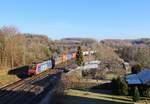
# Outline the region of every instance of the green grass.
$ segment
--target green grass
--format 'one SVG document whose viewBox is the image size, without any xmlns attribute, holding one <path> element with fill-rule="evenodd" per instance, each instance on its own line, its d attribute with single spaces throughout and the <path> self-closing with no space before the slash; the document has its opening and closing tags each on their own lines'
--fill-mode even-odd
<svg viewBox="0 0 150 104">
<path fill-rule="evenodd" d="M 129 98 L 124 96 L 117 96 L 106 94 L 95 93 L 83 91 L 77 90 L 69 90 L 65 91 L 65 96 L 63 100 L 63 104 L 133 104 L 132 99 Z"/>
</svg>

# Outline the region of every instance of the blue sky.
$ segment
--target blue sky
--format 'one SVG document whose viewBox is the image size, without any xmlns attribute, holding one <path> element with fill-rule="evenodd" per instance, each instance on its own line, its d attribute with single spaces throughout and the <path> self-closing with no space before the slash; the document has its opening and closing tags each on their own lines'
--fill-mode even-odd
<svg viewBox="0 0 150 104">
<path fill-rule="evenodd" d="M 9 25 L 16 26 L 21 32 L 30 33 L 44 34 L 48 36 L 53 39 L 59 39 L 65 37 L 90 37 L 98 39 L 114 38 L 121 39 L 126 39 L 124 38 L 130 39 L 135 38 L 150 37 L 150 0 L 0 0 L 0 26 Z"/>
</svg>

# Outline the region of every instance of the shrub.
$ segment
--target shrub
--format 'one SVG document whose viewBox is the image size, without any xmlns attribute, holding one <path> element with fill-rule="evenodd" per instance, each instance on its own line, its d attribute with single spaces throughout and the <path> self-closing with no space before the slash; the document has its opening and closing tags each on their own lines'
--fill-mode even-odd
<svg viewBox="0 0 150 104">
<path fill-rule="evenodd" d="M 122 80 L 120 84 L 120 91 L 121 89 L 120 95 L 128 95 L 128 86 L 126 82 L 124 81 L 126 80 Z"/>
<path fill-rule="evenodd" d="M 113 78 L 111 82 L 112 90 L 113 93 L 116 94 L 117 94 L 117 83 L 115 78 Z"/>
<path fill-rule="evenodd" d="M 81 47 L 79 46 L 77 50 L 76 61 L 77 65 L 81 66 L 82 64 L 83 66 L 83 60 L 84 62 L 83 57 L 83 53 Z"/>
<path fill-rule="evenodd" d="M 117 79 L 113 79 L 111 83 L 112 86 L 112 90 L 114 94 L 123 95 L 128 95 L 128 87 L 126 82 L 119 77 Z"/>
<path fill-rule="evenodd" d="M 143 93 L 141 94 L 145 97 L 150 97 L 150 87 L 148 86 L 144 86 L 144 88 L 142 90 Z"/>
<path fill-rule="evenodd" d="M 140 100 L 140 96 L 139 92 L 138 87 L 135 87 L 134 90 L 132 97 L 133 101 L 136 102 Z"/>
<path fill-rule="evenodd" d="M 132 69 L 132 74 L 136 74 L 141 71 L 142 66 L 139 64 L 135 64 L 137 65 L 132 66 L 131 71 Z"/>
<path fill-rule="evenodd" d="M 112 79 L 111 86 L 112 84 L 112 90 L 114 94 L 118 94 L 121 92 L 120 88 L 121 78 L 119 76 L 116 80 L 116 78 Z"/>
</svg>

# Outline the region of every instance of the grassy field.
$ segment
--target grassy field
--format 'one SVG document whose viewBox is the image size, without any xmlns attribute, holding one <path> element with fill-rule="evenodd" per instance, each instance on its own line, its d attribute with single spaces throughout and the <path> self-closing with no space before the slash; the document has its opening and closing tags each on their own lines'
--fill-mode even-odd
<svg viewBox="0 0 150 104">
<path fill-rule="evenodd" d="M 0 70 L 0 87 L 5 85 L 8 84 L 9 84 L 18 80 L 20 79 L 15 75 L 8 75 L 8 71 L 6 70 Z"/>
<path fill-rule="evenodd" d="M 65 96 L 63 100 L 63 104 L 133 104 L 132 99 L 131 99 L 127 97 L 121 96 L 117 96 L 105 94 L 95 93 L 83 91 L 77 90 L 68 90 L 66 91 L 65 92 Z"/>
</svg>

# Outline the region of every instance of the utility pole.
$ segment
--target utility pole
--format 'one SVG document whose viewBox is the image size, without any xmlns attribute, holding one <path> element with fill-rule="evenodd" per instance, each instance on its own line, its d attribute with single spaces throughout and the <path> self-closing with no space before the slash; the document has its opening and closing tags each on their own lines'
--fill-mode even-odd
<svg viewBox="0 0 150 104">
<path fill-rule="evenodd" d="M 23 65 L 26 65 L 26 40 L 24 38 L 23 42 L 24 40 L 23 45 Z"/>
<path fill-rule="evenodd" d="M 27 64 L 26 63 L 26 60 L 25 62 L 26 58 L 26 48 L 24 44 L 23 49 L 23 65 Z"/>
</svg>

